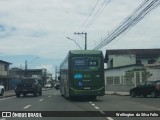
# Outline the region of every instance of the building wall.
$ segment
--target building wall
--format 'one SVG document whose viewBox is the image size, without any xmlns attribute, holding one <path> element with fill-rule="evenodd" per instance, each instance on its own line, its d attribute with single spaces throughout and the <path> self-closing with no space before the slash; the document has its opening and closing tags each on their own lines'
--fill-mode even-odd
<svg viewBox="0 0 160 120">
<path fill-rule="evenodd" d="M 105 85 L 106 91 L 119 91 L 124 92 L 125 90 L 125 92 L 129 91 L 129 89 L 133 88 L 133 87 L 138 85 L 140 83 L 144 81 L 160 80 L 160 69 L 152 68 L 145 68 L 147 72 L 149 72 L 150 75 L 152 75 L 146 78 L 148 79 L 144 78 L 143 79 L 142 71 L 138 70 L 140 71 L 134 71 L 133 74 L 133 78 L 128 80 L 124 77 L 126 71 L 136 69 L 134 68 L 138 69 L 142 69 L 144 67 L 136 66 L 131 66 L 133 67 L 128 67 L 113 69 L 105 70 Z"/>
<path fill-rule="evenodd" d="M 0 76 L 7 76 L 8 74 L 8 70 L 6 70 L 5 66 L 7 65 L 0 63 Z"/>
<path fill-rule="evenodd" d="M 0 84 L 1 82 L 4 86 L 5 90 L 8 90 L 9 88 L 9 81 L 8 74 L 9 68 L 9 64 L 0 63 Z"/>
<path fill-rule="evenodd" d="M 155 68 L 147 68 L 142 66 L 138 66 L 139 64 L 148 65 L 150 60 L 155 62 L 150 62 L 150 65 L 157 63 L 160 63 L 160 54 L 159 56 L 154 54 L 153 55 L 150 53 L 140 54 L 136 54 L 138 55 L 132 53 L 130 54 L 123 54 L 118 53 L 118 50 L 117 51 L 117 53 L 108 55 L 108 61 L 107 65 L 108 69 L 105 70 L 105 86 L 107 91 L 129 91 L 129 89 L 135 86 L 136 86 L 143 81 L 152 80 L 160 80 L 160 67 L 159 69 Z M 130 73 L 132 77 L 131 76 L 129 80 L 129 77 L 125 76 L 126 71 L 128 71 L 128 76 Z M 126 65 L 135 65 L 133 64 L 137 64 L 137 66 L 134 66 L 130 67 Z M 132 70 L 134 69 L 140 69 L 136 71 L 129 71 L 127 70 Z M 140 70 L 141 67 L 143 70 Z M 145 71 L 146 68 L 147 71 Z M 143 74 L 146 73 L 145 75 Z M 148 56 L 146 55 L 148 54 Z M 117 68 L 118 67 L 120 68 Z"/>
<path fill-rule="evenodd" d="M 124 66 L 132 64 L 136 64 L 136 60 L 135 55 L 109 55 L 109 59 L 108 64 L 109 68 L 115 67 Z M 111 60 L 113 60 L 113 67 L 111 64 Z"/>
<path fill-rule="evenodd" d="M 136 69 L 140 69 L 143 67 L 139 66 L 130 66 L 132 67 L 127 67 L 119 68 L 115 69 L 117 68 L 111 69 L 106 69 L 105 72 L 105 81 L 107 85 L 108 82 L 107 81 L 108 77 L 113 77 L 113 85 L 117 84 L 118 83 L 119 83 L 120 86 L 120 84 L 125 85 L 129 85 L 131 84 L 127 84 L 125 81 L 125 80 L 124 76 L 126 71 Z M 118 77 L 119 77 L 120 81 L 120 82 L 116 82 L 115 84 L 114 79 L 114 78 Z M 131 79 L 130 81 L 132 81 Z"/>
<path fill-rule="evenodd" d="M 148 80 L 151 80 L 149 81 L 154 80 L 160 80 L 160 69 L 152 68 L 147 68 L 147 71 L 151 71 L 149 72 L 153 75 L 149 77 Z"/>
<path fill-rule="evenodd" d="M 156 63 L 160 62 L 160 56 L 156 58 L 136 58 L 136 56 L 135 55 L 131 55 L 127 54 L 125 55 L 109 55 L 108 68 L 112 68 L 122 66 L 131 65 L 132 64 L 136 64 L 136 60 L 140 60 L 142 65 L 143 63 L 144 65 L 148 64 L 149 60 L 155 60 Z M 111 61 L 113 61 L 113 65 L 111 65 Z"/>
</svg>

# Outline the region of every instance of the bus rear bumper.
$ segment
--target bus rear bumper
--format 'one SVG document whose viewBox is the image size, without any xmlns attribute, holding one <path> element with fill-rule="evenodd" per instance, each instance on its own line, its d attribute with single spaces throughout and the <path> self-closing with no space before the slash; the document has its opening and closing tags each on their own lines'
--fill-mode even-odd
<svg viewBox="0 0 160 120">
<path fill-rule="evenodd" d="M 105 94 L 105 89 L 103 88 L 92 90 L 78 90 L 71 88 L 70 89 L 70 96 L 104 96 Z"/>
</svg>

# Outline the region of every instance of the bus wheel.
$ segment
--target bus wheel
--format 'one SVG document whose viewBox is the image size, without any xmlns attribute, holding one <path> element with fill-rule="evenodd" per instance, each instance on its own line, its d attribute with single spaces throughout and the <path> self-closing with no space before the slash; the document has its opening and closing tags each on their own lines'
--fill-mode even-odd
<svg viewBox="0 0 160 120">
<path fill-rule="evenodd" d="M 70 99 L 70 96 L 68 96 L 64 95 L 64 96 L 66 99 Z"/>
</svg>

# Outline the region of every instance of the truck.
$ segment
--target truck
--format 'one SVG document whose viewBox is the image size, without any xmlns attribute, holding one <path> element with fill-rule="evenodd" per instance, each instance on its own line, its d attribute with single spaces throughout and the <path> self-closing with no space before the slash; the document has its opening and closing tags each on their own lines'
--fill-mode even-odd
<svg viewBox="0 0 160 120">
<path fill-rule="evenodd" d="M 20 96 L 22 93 L 24 97 L 25 96 L 30 93 L 34 95 L 36 98 L 39 93 L 40 97 L 42 94 L 42 86 L 41 85 L 36 78 L 22 78 L 24 79 L 20 79 L 22 80 L 18 83 L 16 89 L 15 87 L 15 92 L 17 97 L 21 97 Z"/>
</svg>

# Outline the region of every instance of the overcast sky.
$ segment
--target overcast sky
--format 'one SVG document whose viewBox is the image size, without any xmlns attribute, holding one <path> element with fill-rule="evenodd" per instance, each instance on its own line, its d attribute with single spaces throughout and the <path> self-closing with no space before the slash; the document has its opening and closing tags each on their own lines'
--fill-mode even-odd
<svg viewBox="0 0 160 120">
<path fill-rule="evenodd" d="M 69 37 L 73 39 L 84 49 L 84 39 L 82 36 L 74 35 L 74 32 L 87 32 L 88 44 L 88 49 L 93 49 L 101 41 L 106 38 L 108 34 L 112 31 L 145 0 L 110 0 L 110 2 L 106 1 L 103 5 L 104 0 L 99 0 L 95 9 L 91 15 L 91 12 L 95 4 L 96 4 L 97 0 L 0 0 L 0 59 L 12 63 L 11 67 L 24 67 L 24 61 L 27 60 L 28 62 L 33 61 L 28 65 L 28 68 L 47 68 L 48 71 L 53 73 L 56 65 L 58 67 L 65 57 L 68 51 L 80 48 L 73 42 L 65 37 Z M 159 48 L 160 44 L 159 40 L 160 36 L 159 32 L 160 30 L 160 8 L 158 7 L 150 13 L 141 21 L 128 32 L 124 36 L 119 37 L 109 44 L 101 49 L 105 53 L 105 49 L 131 49 L 154 48 Z M 95 20 L 90 24 L 89 22 L 96 14 L 101 5 L 102 9 Z M 39 58 L 32 61 L 36 57 L 40 57 Z M 91 16 L 88 18 L 89 14 Z"/>
</svg>

